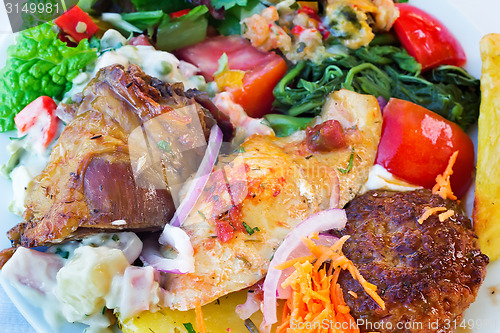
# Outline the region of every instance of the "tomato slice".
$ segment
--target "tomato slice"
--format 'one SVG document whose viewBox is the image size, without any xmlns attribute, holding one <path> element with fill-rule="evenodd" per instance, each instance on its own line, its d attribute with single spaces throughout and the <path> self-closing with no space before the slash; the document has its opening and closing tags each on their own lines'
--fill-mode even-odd
<svg viewBox="0 0 500 333">
<path fill-rule="evenodd" d="M 14 121 L 20 133 L 24 134 L 29 130 L 37 123 L 41 123 L 40 128 L 36 128 L 37 130 L 41 130 L 42 143 L 44 147 L 47 147 L 54 138 L 57 132 L 59 120 L 54 113 L 57 105 L 49 96 L 40 96 L 28 105 L 15 116 Z"/>
<path fill-rule="evenodd" d="M 408 101 L 392 98 L 388 103 L 383 112 L 383 124 L 382 135 L 378 150 L 376 163 L 383 166 L 394 175 L 411 183 L 431 189 L 435 183 L 435 177 L 446 169 L 450 157 L 455 151 L 459 151 L 457 159 L 453 168 L 454 172 L 450 179 L 452 189 L 457 197 L 463 197 L 471 183 L 474 169 L 474 149 L 472 141 L 460 127 L 435 113 Z"/>
<path fill-rule="evenodd" d="M 466 61 L 466 56 L 464 50 L 459 42 L 453 35 L 438 19 L 422 10 L 406 3 L 396 4 L 400 12 L 400 16 L 395 22 L 393 26 L 396 33 L 403 46 L 409 54 L 416 58 L 418 62 L 422 65 L 422 70 L 429 69 L 441 65 L 448 65 L 463 66 Z"/>
<path fill-rule="evenodd" d="M 66 34 L 68 35 L 77 43 L 84 39 L 88 39 L 92 36 L 97 32 L 99 28 L 93 21 L 91 17 L 85 12 L 76 5 L 69 10 L 64 13 L 54 21 L 57 26 Z"/>
<path fill-rule="evenodd" d="M 228 66 L 230 70 L 240 70 L 245 72 L 242 86 L 238 88 L 227 88 L 233 95 L 235 102 L 241 105 L 247 114 L 252 117 L 261 117 L 270 112 L 274 98 L 272 91 L 276 85 L 286 72 L 287 68 L 285 61 L 279 56 L 273 52 L 266 52 L 259 50 L 251 45 L 249 41 L 239 36 L 219 36 L 206 39 L 200 43 L 178 50 L 176 54 L 183 60 L 191 63 L 197 66 L 200 70 L 202 75 L 209 81 L 213 80 L 213 76 L 218 68 L 218 61 L 225 52 L 228 58 Z"/>
</svg>

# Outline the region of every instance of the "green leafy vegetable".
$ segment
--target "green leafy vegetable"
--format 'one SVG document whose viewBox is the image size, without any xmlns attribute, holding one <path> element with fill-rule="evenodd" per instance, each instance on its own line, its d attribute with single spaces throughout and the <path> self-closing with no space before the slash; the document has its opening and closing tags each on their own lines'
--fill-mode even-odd
<svg viewBox="0 0 500 333">
<path fill-rule="evenodd" d="M 97 58 L 96 50 L 90 48 L 88 40 L 83 40 L 75 47 L 69 47 L 57 38 L 57 34 L 52 23 L 46 23 L 37 27 L 21 32 L 15 45 L 11 45 L 8 49 L 6 66 L 0 72 L 0 132 L 14 129 L 14 116 L 28 104 L 40 96 L 45 95 L 60 100 L 65 92 L 69 91 L 72 85 L 72 81 L 86 66 Z"/>
<path fill-rule="evenodd" d="M 229 70 L 228 59 L 227 54 L 224 52 L 221 56 L 218 61 L 218 67 L 217 71 L 213 74 L 215 76 L 225 71 L 227 71 Z"/>
<path fill-rule="evenodd" d="M 311 62 L 302 62 L 291 68 L 275 88 L 274 93 L 276 100 L 274 105 L 281 112 L 291 116 L 306 115 L 318 115 L 325 101 L 325 97 L 333 91 L 343 88 L 388 99 L 394 97 L 410 101 L 435 112 L 466 129 L 477 120 L 479 110 L 480 94 L 479 82 L 464 70 L 453 66 L 442 66 L 421 74 L 421 65 L 403 49 L 392 45 L 376 45 L 361 48 L 347 55 L 336 55 L 326 59 L 320 64 L 315 64 Z"/>
<path fill-rule="evenodd" d="M 245 18 L 259 13 L 268 6 L 264 5 L 264 1 L 256 0 L 246 0 L 244 1 L 212 1 L 212 5 L 216 8 L 219 8 L 215 6 L 223 3 L 225 9 L 224 20 L 210 20 L 210 25 L 216 28 L 221 34 L 226 35 L 241 34 L 241 26 L 240 22 Z"/>
<path fill-rule="evenodd" d="M 208 12 L 208 8 L 203 5 L 194 8 L 187 14 L 178 18 L 170 18 L 170 15 L 164 14 L 157 31 L 157 47 L 162 50 L 170 51 L 190 45 L 203 41 L 205 39 L 208 25 L 208 20 L 205 14 Z"/>
<path fill-rule="evenodd" d="M 226 10 L 231 8 L 237 5 L 240 6 L 246 6 L 247 4 L 247 0 L 211 0 L 211 3 L 214 8 L 218 9 L 222 7 L 224 7 Z"/>
<path fill-rule="evenodd" d="M 278 137 L 283 137 L 288 136 L 297 131 L 305 129 L 310 122 L 314 118 L 302 117 L 297 117 L 279 114 L 268 114 L 263 118 L 267 121 Z"/>
<path fill-rule="evenodd" d="M 157 26 L 160 22 L 164 14 L 160 9 L 155 11 L 146 11 L 140 12 L 126 13 L 121 15 L 123 19 L 141 30 L 145 30 L 151 27 Z"/>
<path fill-rule="evenodd" d="M 165 12 L 165 13 L 169 13 L 173 12 L 192 7 L 189 1 L 179 0 L 158 1 L 144 0 L 131 0 L 134 5 L 138 11 L 148 11 L 161 10 Z"/>
</svg>

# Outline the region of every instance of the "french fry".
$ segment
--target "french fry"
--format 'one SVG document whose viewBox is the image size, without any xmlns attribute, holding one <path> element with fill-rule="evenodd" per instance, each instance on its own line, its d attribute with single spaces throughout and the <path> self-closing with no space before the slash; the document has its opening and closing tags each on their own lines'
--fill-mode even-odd
<svg viewBox="0 0 500 333">
<path fill-rule="evenodd" d="M 481 39 L 480 47 L 482 62 L 481 87 L 481 100 L 479 124 L 476 185 L 473 218 L 475 230 L 479 238 L 479 244 L 483 253 L 490 257 L 490 262 L 500 258 L 500 34 L 488 34 Z"/>
</svg>

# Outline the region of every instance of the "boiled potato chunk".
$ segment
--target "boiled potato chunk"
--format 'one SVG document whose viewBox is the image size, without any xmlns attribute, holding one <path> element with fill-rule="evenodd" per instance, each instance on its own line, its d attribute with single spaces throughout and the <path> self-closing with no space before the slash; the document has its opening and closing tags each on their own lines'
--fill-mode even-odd
<svg viewBox="0 0 500 333">
<path fill-rule="evenodd" d="M 481 89 L 481 101 L 479 121 L 477 168 L 474 210 L 473 218 L 474 222 L 474 228 L 479 238 L 479 242 L 482 252 L 489 256 L 490 261 L 500 258 L 500 34 L 490 34 L 483 37 L 480 43 L 482 62 Z"/>
<path fill-rule="evenodd" d="M 154 313 L 146 311 L 142 313 L 138 316 L 122 323 L 122 329 L 124 333 L 183 333 L 187 332 L 184 323 L 191 323 L 196 332 L 199 332 L 196 322 L 195 310 L 184 311 L 184 312 L 164 308 Z M 235 312 L 235 307 L 239 304 L 243 304 L 246 300 L 247 291 L 239 291 L 222 297 L 217 301 L 213 302 L 202 307 L 202 311 L 207 332 L 210 333 L 242 333 L 249 332 L 244 323 Z M 258 327 L 262 319 L 262 315 L 259 311 L 250 318 Z"/>
</svg>

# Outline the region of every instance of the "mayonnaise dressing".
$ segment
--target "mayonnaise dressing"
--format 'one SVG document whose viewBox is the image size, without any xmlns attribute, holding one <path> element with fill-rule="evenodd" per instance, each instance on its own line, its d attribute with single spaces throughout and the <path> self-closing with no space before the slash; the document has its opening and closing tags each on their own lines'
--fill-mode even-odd
<svg viewBox="0 0 500 333">
<path fill-rule="evenodd" d="M 110 326 L 114 321 L 112 314 L 106 309 L 111 309 L 119 313 L 123 320 L 146 310 L 155 311 L 161 299 L 161 289 L 158 283 L 158 273 L 151 267 L 130 266 L 138 257 L 142 249 L 142 241 L 132 231 L 122 233 L 101 233 L 84 238 L 81 242 L 72 241 L 64 244 L 50 247 L 45 253 L 21 247 L 17 250 L 0 272 L 5 280 L 10 282 L 22 295 L 34 305 L 42 308 L 47 322 L 55 329 L 65 322 L 80 322 L 90 326 L 85 332 L 106 333 L 111 331 Z"/>
<path fill-rule="evenodd" d="M 361 189 L 360 194 L 362 194 L 370 190 L 380 190 L 403 191 L 410 191 L 422 188 L 421 186 L 414 185 L 407 182 L 396 177 L 382 166 L 377 164 L 376 164 L 371 167 L 369 174 L 368 179 Z"/>
<path fill-rule="evenodd" d="M 20 153 L 20 158 L 16 167 L 10 171 L 9 176 L 12 180 L 13 198 L 9 206 L 10 211 L 17 215 L 22 215 L 25 209 L 24 203 L 25 199 L 26 189 L 31 180 L 42 172 L 49 160 L 51 151 L 57 140 L 56 140 L 62 131 L 64 125 L 60 124 L 56 137 L 48 147 L 41 145 L 43 132 L 41 128 L 47 120 L 41 117 L 27 133 L 23 138 L 11 141 L 7 147 L 8 154 L 12 155 L 19 151 Z"/>
<path fill-rule="evenodd" d="M 204 78 L 200 75 L 196 75 L 199 69 L 195 66 L 178 59 L 172 54 L 166 51 L 156 50 L 153 46 L 139 45 L 135 46 L 127 45 L 127 40 L 116 30 L 111 29 L 106 31 L 101 40 L 101 49 L 103 52 L 98 58 L 92 71 L 80 73 L 73 81 L 72 89 L 65 95 L 65 99 L 83 91 L 88 82 L 94 77 L 101 68 L 115 64 L 119 64 L 127 68 L 131 64 L 138 65 L 147 74 L 169 83 L 183 82 L 185 89 L 192 89 L 207 90 L 207 84 Z"/>
</svg>

